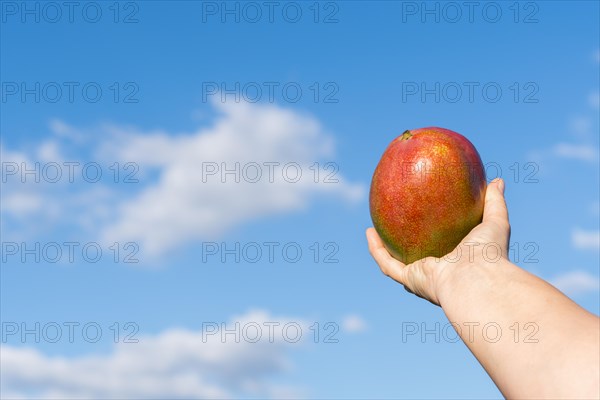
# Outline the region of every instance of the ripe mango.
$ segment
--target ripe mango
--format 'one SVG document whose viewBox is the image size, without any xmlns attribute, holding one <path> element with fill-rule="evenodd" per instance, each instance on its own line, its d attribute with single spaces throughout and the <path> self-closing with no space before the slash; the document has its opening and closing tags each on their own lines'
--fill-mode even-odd
<svg viewBox="0 0 600 400">
<path fill-rule="evenodd" d="M 441 257 L 451 252 L 470 231 L 482 221 L 486 184 L 485 170 L 479 154 L 471 142 L 459 133 L 439 127 L 428 127 L 406 131 L 392 141 L 384 153 L 375 170 L 370 187 L 370 212 L 374 226 L 391 255 L 406 264 L 428 256 Z"/>
</svg>

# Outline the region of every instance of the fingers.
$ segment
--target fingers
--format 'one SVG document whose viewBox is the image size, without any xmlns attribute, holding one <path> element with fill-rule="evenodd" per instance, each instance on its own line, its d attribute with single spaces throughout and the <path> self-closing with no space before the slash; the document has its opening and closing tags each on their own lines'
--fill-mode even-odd
<svg viewBox="0 0 600 400">
<path fill-rule="evenodd" d="M 496 178 L 488 185 L 486 191 L 483 218 L 483 223 L 492 223 L 497 224 L 508 229 L 509 223 L 508 216 L 508 212 L 504 196 L 504 181 L 500 178 Z"/>
<path fill-rule="evenodd" d="M 405 265 L 401 262 L 392 257 L 384 246 L 383 242 L 374 228 L 368 228 L 366 232 L 367 239 L 370 252 L 382 271 L 385 275 L 404 285 L 406 280 Z"/>
</svg>

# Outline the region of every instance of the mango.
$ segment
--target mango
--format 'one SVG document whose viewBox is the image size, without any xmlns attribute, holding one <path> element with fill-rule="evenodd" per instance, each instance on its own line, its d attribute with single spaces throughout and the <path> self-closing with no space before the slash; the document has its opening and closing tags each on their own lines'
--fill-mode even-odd
<svg viewBox="0 0 600 400">
<path fill-rule="evenodd" d="M 442 257 L 451 252 L 470 231 L 482 221 L 486 184 L 485 170 L 478 152 L 471 142 L 459 133 L 439 127 L 427 127 L 406 131 L 390 143 L 374 171 L 370 189 L 369 204 L 372 221 L 385 246 L 392 256 L 406 264 L 411 263 L 425 257 Z"/>
</svg>

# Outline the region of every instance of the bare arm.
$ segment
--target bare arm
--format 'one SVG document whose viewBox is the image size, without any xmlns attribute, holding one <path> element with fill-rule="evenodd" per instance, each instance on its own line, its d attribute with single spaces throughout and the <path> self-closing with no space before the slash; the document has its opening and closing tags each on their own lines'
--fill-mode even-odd
<svg viewBox="0 0 600 400">
<path fill-rule="evenodd" d="M 467 346 L 486 370 L 505 397 L 512 398 L 600 398 L 600 319 L 579 306 L 550 284 L 511 263 L 507 258 L 510 229 L 503 193 L 504 181 L 496 180 L 488 185 L 483 222 L 468 235 L 452 254 L 440 259 L 429 257 L 406 266 L 390 256 L 374 229 L 366 230 L 370 251 L 384 273 L 405 286 L 410 291 L 440 306 Z M 496 258 L 495 248 L 502 254 Z"/>
</svg>

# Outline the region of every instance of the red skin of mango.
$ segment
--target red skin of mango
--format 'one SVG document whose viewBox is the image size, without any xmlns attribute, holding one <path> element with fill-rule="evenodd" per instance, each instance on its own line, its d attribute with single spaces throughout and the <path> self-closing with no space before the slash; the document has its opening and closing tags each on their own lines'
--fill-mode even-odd
<svg viewBox="0 0 600 400">
<path fill-rule="evenodd" d="M 374 173 L 370 190 L 370 210 L 373 223 L 385 246 L 393 257 L 407 264 L 428 256 L 442 257 L 453 251 L 463 238 L 482 221 L 486 184 L 485 171 L 479 154 L 470 141 L 458 133 L 444 128 L 428 127 L 407 131 L 392 141 L 384 153 Z"/>
</svg>

